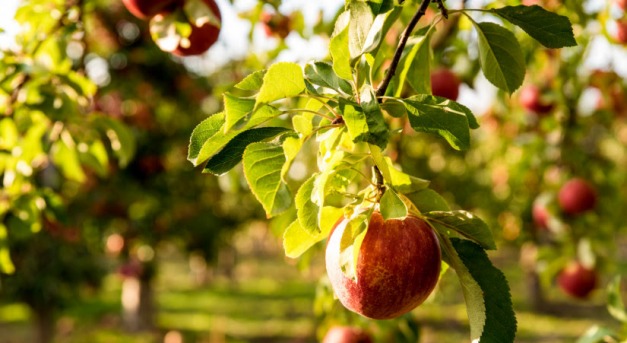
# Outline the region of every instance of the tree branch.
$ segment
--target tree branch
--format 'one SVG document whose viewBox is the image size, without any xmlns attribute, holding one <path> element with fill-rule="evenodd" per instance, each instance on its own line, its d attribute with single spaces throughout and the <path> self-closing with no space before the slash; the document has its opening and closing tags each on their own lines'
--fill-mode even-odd
<svg viewBox="0 0 627 343">
<path fill-rule="evenodd" d="M 422 0 L 417 12 L 413 16 L 408 25 L 402 33 L 400 37 L 399 42 L 390 66 L 382 82 L 378 88 L 376 92 L 377 97 L 384 96 L 390 83 L 395 73 L 399 63 L 405 46 L 411 33 L 419 21 L 425 13 L 432 0 Z"/>
</svg>

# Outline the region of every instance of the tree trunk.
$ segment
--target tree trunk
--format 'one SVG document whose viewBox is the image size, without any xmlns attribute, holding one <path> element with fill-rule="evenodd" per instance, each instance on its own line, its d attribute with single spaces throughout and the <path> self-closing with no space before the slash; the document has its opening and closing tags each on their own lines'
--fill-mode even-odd
<svg viewBox="0 0 627 343">
<path fill-rule="evenodd" d="M 55 323 L 53 311 L 50 309 L 33 309 L 35 325 L 36 337 L 36 343 L 49 343 L 53 341 L 55 329 Z"/>
<path fill-rule="evenodd" d="M 122 295 L 123 317 L 124 324 L 127 329 L 131 331 L 141 331 L 152 330 L 154 327 L 154 313 L 155 309 L 154 302 L 154 297 L 151 280 L 144 278 L 129 277 L 124 280 L 122 287 Z"/>
</svg>

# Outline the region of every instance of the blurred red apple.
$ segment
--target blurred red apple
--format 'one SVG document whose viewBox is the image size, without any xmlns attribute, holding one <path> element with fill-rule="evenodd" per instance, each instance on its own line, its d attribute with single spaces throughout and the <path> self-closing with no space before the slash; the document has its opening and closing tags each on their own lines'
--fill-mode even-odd
<svg viewBox="0 0 627 343">
<path fill-rule="evenodd" d="M 573 178 L 564 184 L 559 191 L 558 196 L 558 202 L 563 212 L 570 215 L 574 215 L 582 213 L 592 209 L 595 207 L 597 200 L 597 194 L 595 189 L 585 180 L 581 178 Z"/>
<path fill-rule="evenodd" d="M 519 96 L 519 100 L 522 107 L 531 112 L 541 115 L 549 113 L 553 108 L 553 103 L 542 100 L 542 94 L 541 89 L 534 85 L 529 85 L 521 89 Z"/>
<path fill-rule="evenodd" d="M 627 9 L 627 0 L 615 0 L 614 2 L 617 6 L 623 10 L 623 11 Z"/>
<path fill-rule="evenodd" d="M 220 31 L 220 27 L 215 26 L 213 23 L 207 23 L 199 27 L 192 25 L 192 32 L 188 38 L 190 42 L 188 47 L 180 46 L 172 52 L 174 55 L 183 56 L 198 55 L 203 53 L 209 49 L 218 39 Z M 221 14 L 219 8 L 214 0 L 203 0 L 209 7 L 216 17 L 221 21 Z"/>
<path fill-rule="evenodd" d="M 444 97 L 455 101 L 458 97 L 459 93 L 459 87 L 461 83 L 459 79 L 453 72 L 448 69 L 440 68 L 433 71 L 430 76 L 431 82 L 432 94 L 436 96 Z"/>
<path fill-rule="evenodd" d="M 439 242 L 436 235 L 428 224 L 423 220 L 411 215 L 402 220 L 396 219 L 384 220 L 381 214 L 375 211 L 371 217 L 366 234 L 362 243 L 356 266 L 356 280 L 345 276 L 341 268 L 340 255 L 340 243 L 348 222 L 346 218 L 338 222 L 330 236 L 326 250 L 326 269 L 334 291 L 342 304 L 350 310 L 372 319 L 388 319 L 397 317 L 412 310 L 426 299 L 436 286 L 439 277 L 441 258 Z"/>
<path fill-rule="evenodd" d="M 172 5 L 179 0 L 121 0 L 130 13 L 138 18 L 146 20 L 163 11 L 167 9 L 171 5 Z"/>
<path fill-rule="evenodd" d="M 612 38 L 617 42 L 621 44 L 626 44 L 627 42 L 627 21 L 616 20 L 615 24 L 616 26 L 614 31 L 611 32 Z"/>
<path fill-rule="evenodd" d="M 260 21 L 263 25 L 266 36 L 271 37 L 275 35 L 283 39 L 287 37 L 291 31 L 291 18 L 280 13 L 263 12 L 260 17 Z"/>
<path fill-rule="evenodd" d="M 334 326 L 328 331 L 323 340 L 322 343 L 372 343 L 373 341 L 371 337 L 365 332 L 357 328 L 345 326 Z"/>
<path fill-rule="evenodd" d="M 550 216 L 545 205 L 536 201 L 535 201 L 532 208 L 532 217 L 535 225 L 539 228 L 544 229 L 548 229 L 548 223 Z"/>
<path fill-rule="evenodd" d="M 597 274 L 595 270 L 586 268 L 581 263 L 574 261 L 567 265 L 565 269 L 563 269 L 559 275 L 557 280 L 560 287 L 567 294 L 576 298 L 586 298 L 595 288 L 597 284 Z"/>
</svg>

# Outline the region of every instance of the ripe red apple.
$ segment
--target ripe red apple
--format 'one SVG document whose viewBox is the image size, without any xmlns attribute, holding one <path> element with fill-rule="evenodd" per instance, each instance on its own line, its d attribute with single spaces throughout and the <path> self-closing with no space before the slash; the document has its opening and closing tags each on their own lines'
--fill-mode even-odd
<svg viewBox="0 0 627 343">
<path fill-rule="evenodd" d="M 627 21 L 621 21 L 619 20 L 615 22 L 616 27 L 614 31 L 612 31 L 612 38 L 617 42 L 621 44 L 627 44 Z"/>
<path fill-rule="evenodd" d="M 172 52 L 174 55 L 183 56 L 198 55 L 203 53 L 209 49 L 217 40 L 221 29 L 211 23 L 207 23 L 199 27 L 192 25 L 192 31 L 189 37 L 190 44 L 189 48 L 180 46 Z M 203 0 L 209 7 L 214 14 L 221 20 L 221 14 L 219 8 L 214 0 Z"/>
<path fill-rule="evenodd" d="M 263 12 L 260 17 L 260 21 L 263 25 L 266 36 L 271 37 L 275 35 L 283 39 L 287 37 L 291 31 L 291 18 L 280 13 Z"/>
<path fill-rule="evenodd" d="M 453 72 L 448 69 L 440 68 L 433 71 L 430 76 L 431 82 L 432 94 L 436 96 L 444 97 L 455 101 L 458 97 L 459 93 L 459 87 L 461 83 L 458 77 Z"/>
<path fill-rule="evenodd" d="M 581 178 L 573 178 L 564 184 L 559 191 L 558 196 L 558 202 L 563 212 L 570 215 L 574 215 L 582 213 L 592 209 L 595 207 L 597 200 L 596 190 L 585 180 Z"/>
<path fill-rule="evenodd" d="M 531 112 L 541 115 L 549 113 L 553 108 L 553 103 L 541 100 L 542 94 L 541 89 L 534 85 L 529 85 L 521 89 L 519 96 L 519 101 L 522 107 Z"/>
<path fill-rule="evenodd" d="M 356 280 L 346 277 L 341 269 L 340 256 L 340 243 L 348 222 L 346 218 L 338 222 L 330 236 L 326 250 L 326 269 L 336 296 L 347 309 L 373 319 L 388 319 L 397 317 L 413 309 L 424 301 L 436 286 L 439 276 L 441 261 L 439 242 L 436 235 L 428 224 L 423 220 L 411 215 L 402 220 L 396 219 L 384 220 L 380 212 L 375 211 L 371 217 L 366 234 L 362 243 L 356 267 Z"/>
<path fill-rule="evenodd" d="M 624 11 L 627 10 L 627 0 L 614 0 L 615 4 Z"/>
<path fill-rule="evenodd" d="M 130 13 L 137 17 L 137 18 L 146 20 L 161 12 L 165 10 L 176 2 L 179 2 L 179 0 L 121 0 Z"/>
<path fill-rule="evenodd" d="M 328 331 L 323 340 L 322 343 L 372 343 L 373 341 L 371 337 L 365 332 L 357 328 L 345 326 L 334 326 Z"/>
<path fill-rule="evenodd" d="M 569 295 L 578 298 L 586 298 L 595 288 L 597 284 L 597 274 L 595 270 L 587 268 L 580 263 L 575 261 L 568 263 L 565 269 L 562 270 L 558 277 L 558 284 L 563 291 Z"/>
</svg>

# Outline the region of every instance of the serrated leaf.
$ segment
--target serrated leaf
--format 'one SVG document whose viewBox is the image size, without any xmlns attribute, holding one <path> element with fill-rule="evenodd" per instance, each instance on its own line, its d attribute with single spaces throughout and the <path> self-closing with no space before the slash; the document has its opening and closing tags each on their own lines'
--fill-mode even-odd
<svg viewBox="0 0 627 343">
<path fill-rule="evenodd" d="M 396 96 L 400 97 L 403 91 L 405 81 L 407 81 L 414 91 L 420 94 L 431 94 L 430 74 L 431 54 L 430 44 L 431 38 L 431 33 L 435 30 L 430 30 L 425 36 L 416 38 L 411 41 L 411 45 L 408 46 L 409 50 L 403 58 L 400 71 L 398 77 L 398 84 Z"/>
<path fill-rule="evenodd" d="M 289 225 L 284 234 L 283 239 L 284 248 L 286 256 L 292 258 L 296 258 L 313 246 L 313 245 L 327 237 L 335 225 L 342 216 L 343 209 L 328 206 L 323 208 L 321 217 L 323 218 L 320 223 L 321 231 L 314 235 L 302 228 L 298 219 L 297 219 Z"/>
<path fill-rule="evenodd" d="M 485 222 L 471 213 L 470 212 L 458 210 L 459 211 L 433 211 L 424 213 L 424 216 L 435 226 L 443 229 L 444 232 L 452 230 L 469 239 L 479 244 L 485 249 L 493 250 L 497 248 L 491 231 Z"/>
<path fill-rule="evenodd" d="M 406 217 L 408 213 L 408 209 L 403 201 L 396 192 L 392 189 L 387 189 L 383 195 L 380 200 L 380 210 L 381 214 L 385 220 L 392 219 L 401 219 Z"/>
<path fill-rule="evenodd" d="M 427 95 L 420 95 L 404 100 L 408 113 L 408 117 L 413 130 L 437 134 L 446 139 L 452 147 L 458 150 L 465 150 L 469 148 L 470 144 L 470 128 L 479 126 L 475 118 L 471 111 L 461 104 L 445 98 Z"/>
<path fill-rule="evenodd" d="M 494 85 L 500 89 L 511 94 L 522 85 L 525 73 L 525 63 L 523 54 L 519 43 L 512 32 L 494 23 L 487 22 L 477 23 L 473 21 L 474 26 L 478 33 L 479 53 L 481 68 L 486 78 Z"/>
<path fill-rule="evenodd" d="M 254 91 L 258 91 L 261 87 L 263 83 L 263 79 L 266 73 L 266 70 L 259 70 L 248 75 L 241 81 L 234 86 L 241 90 Z"/>
<path fill-rule="evenodd" d="M 301 94 L 305 89 L 305 85 L 302 68 L 297 64 L 289 62 L 279 62 L 271 65 L 263 78 L 263 83 L 257 96 L 256 100 L 257 106 L 277 100 L 291 97 Z"/>
<path fill-rule="evenodd" d="M 349 30 L 348 23 L 350 19 L 350 12 L 343 12 L 338 18 L 336 22 L 335 30 L 330 42 L 329 50 L 332 57 L 333 69 L 338 76 L 346 80 L 352 80 L 352 69 L 350 61 L 350 54 L 348 45 L 349 39 Z"/>
<path fill-rule="evenodd" d="M 369 208 L 369 210 L 355 214 L 348 220 L 340 241 L 340 268 L 346 277 L 356 280 L 356 267 L 361 245 L 366 234 L 368 226 L 373 210 Z"/>
<path fill-rule="evenodd" d="M 402 11 L 402 6 L 394 6 L 392 11 L 387 11 L 383 13 L 376 14 L 378 10 L 372 10 L 376 15 L 372 24 L 369 29 L 368 34 L 363 45 L 361 53 L 362 54 L 370 53 L 375 54 L 385 36 Z"/>
<path fill-rule="evenodd" d="M 384 117 L 374 91 L 369 85 L 364 86 L 360 95 L 360 103 L 366 116 L 366 118 L 368 129 L 368 134 L 364 141 L 378 146 L 383 150 L 387 145 L 390 134 L 390 131 Z"/>
<path fill-rule="evenodd" d="M 577 45 L 569 18 L 546 10 L 539 5 L 527 6 L 520 5 L 518 6 L 509 6 L 493 9 L 491 11 L 524 30 L 526 33 L 546 47 L 551 48 L 557 48 L 568 47 Z"/>
<path fill-rule="evenodd" d="M 244 151 L 249 144 L 262 141 L 276 136 L 291 130 L 281 127 L 263 127 L 261 128 L 254 128 L 240 133 L 227 143 L 222 150 L 211 158 L 209 160 L 205 166 L 203 172 L 210 173 L 217 175 L 221 175 L 227 172 L 237 165 L 242 159 Z"/>
<path fill-rule="evenodd" d="M 317 235 L 320 231 L 318 223 L 318 218 L 320 207 L 312 201 L 312 195 L 316 178 L 319 174 L 314 174 L 302 184 L 297 193 L 295 199 L 295 203 L 297 211 L 297 217 L 301 227 L 303 229 L 312 235 Z"/>
<path fill-rule="evenodd" d="M 367 37 L 374 20 L 374 17 L 371 9 L 365 1 L 352 0 L 348 4 L 348 9 L 350 16 L 348 36 L 349 52 L 351 61 L 353 61 L 360 57 L 363 53 Z"/>
<path fill-rule="evenodd" d="M 272 217 L 286 210 L 292 204 L 292 195 L 286 184 L 282 182 L 280 173 L 282 168 L 285 163 L 285 158 L 282 147 L 277 144 L 262 142 L 250 144 L 245 150 L 243 156 L 243 162 L 245 177 L 252 192 L 262 205 L 268 217 Z"/>
<path fill-rule="evenodd" d="M 311 62 L 305 66 L 305 77 L 312 83 L 319 86 L 334 90 L 340 94 L 347 95 L 352 94 L 352 88 L 349 82 L 339 77 L 334 71 L 332 65 L 325 62 Z"/>
<path fill-rule="evenodd" d="M 252 113 L 255 105 L 255 99 L 251 99 L 241 98 L 229 93 L 224 93 L 223 97 L 224 101 L 225 124 L 222 129 L 226 132 L 235 126 L 241 121 Z"/>
<path fill-rule="evenodd" d="M 478 245 L 470 241 L 452 238 L 451 242 L 463 265 L 474 281 L 480 288 L 479 292 L 473 287 L 472 282 L 468 282 L 460 277 L 463 287 L 471 329 L 471 341 L 476 342 L 494 342 L 505 343 L 514 342 L 517 329 L 517 323 L 511 299 L 510 290 L 506 279 L 502 272 L 493 266 L 484 250 Z M 459 267 L 455 270 L 459 274 Z"/>
<path fill-rule="evenodd" d="M 302 147 L 303 143 L 303 139 L 293 136 L 288 136 L 283 140 L 282 145 L 286 161 L 282 168 L 281 173 L 281 179 L 286 183 L 286 177 L 293 162 L 297 155 L 300 151 Z"/>
<path fill-rule="evenodd" d="M 231 140 L 241 132 L 245 130 L 256 126 L 278 115 L 280 111 L 273 107 L 268 105 L 264 105 L 250 116 L 245 122 L 242 127 L 224 132 L 224 126 L 226 121 L 224 112 L 217 113 L 204 120 L 196 126 L 192 133 L 188 150 L 188 160 L 197 166 L 209 159 L 217 153 Z"/>
<path fill-rule="evenodd" d="M 439 194 L 435 191 L 429 188 L 425 188 L 416 192 L 406 194 L 406 196 L 421 212 L 442 211 L 450 211 L 450 207 L 444 198 Z"/>
</svg>

